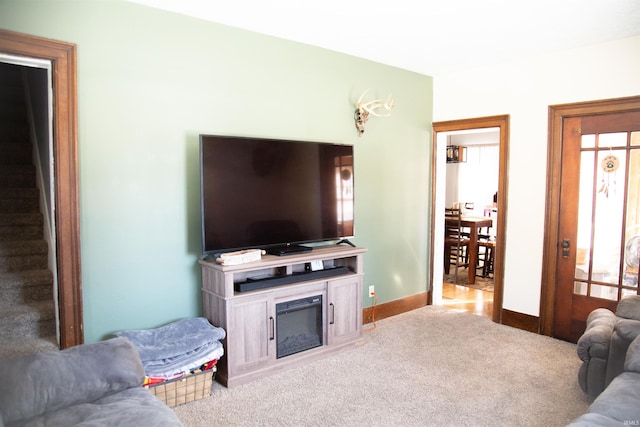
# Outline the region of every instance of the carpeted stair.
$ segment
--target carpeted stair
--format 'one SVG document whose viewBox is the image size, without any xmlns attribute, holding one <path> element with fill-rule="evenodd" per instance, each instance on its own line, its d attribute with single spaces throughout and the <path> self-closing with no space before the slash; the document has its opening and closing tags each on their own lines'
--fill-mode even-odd
<svg viewBox="0 0 640 427">
<path fill-rule="evenodd" d="M 22 80 L 17 66 L 0 63 L 0 344 L 0 358 L 37 351 L 57 348 L 55 310 L 52 273 L 48 268 L 48 245 L 43 239 L 43 219 L 39 209 L 39 191 L 36 186 L 36 173 L 33 162 Z"/>
</svg>

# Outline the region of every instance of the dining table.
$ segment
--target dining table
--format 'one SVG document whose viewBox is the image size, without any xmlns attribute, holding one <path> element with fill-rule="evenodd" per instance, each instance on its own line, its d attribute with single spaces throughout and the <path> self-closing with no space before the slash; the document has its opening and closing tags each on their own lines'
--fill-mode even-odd
<svg viewBox="0 0 640 427">
<path fill-rule="evenodd" d="M 462 215 L 460 225 L 463 228 L 469 228 L 469 254 L 468 277 L 468 284 L 475 284 L 477 259 L 478 257 L 478 237 L 480 228 L 491 227 L 493 224 L 493 220 L 491 217 L 469 216 Z M 457 227 L 458 220 L 450 217 L 445 220 L 447 226 L 452 227 Z"/>
</svg>

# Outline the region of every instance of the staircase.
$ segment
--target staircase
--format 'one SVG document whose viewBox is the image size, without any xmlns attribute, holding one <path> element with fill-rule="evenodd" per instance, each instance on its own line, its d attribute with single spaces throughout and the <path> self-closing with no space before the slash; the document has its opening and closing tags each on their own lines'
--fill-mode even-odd
<svg viewBox="0 0 640 427">
<path fill-rule="evenodd" d="M 31 352 L 57 349 L 55 309 L 52 272 L 48 268 L 48 245 L 43 238 L 43 219 L 39 206 L 39 191 L 36 185 L 36 171 L 32 159 L 32 147 L 29 136 L 29 126 L 20 67 L 0 62 L 0 354 L 0 359 Z"/>
</svg>

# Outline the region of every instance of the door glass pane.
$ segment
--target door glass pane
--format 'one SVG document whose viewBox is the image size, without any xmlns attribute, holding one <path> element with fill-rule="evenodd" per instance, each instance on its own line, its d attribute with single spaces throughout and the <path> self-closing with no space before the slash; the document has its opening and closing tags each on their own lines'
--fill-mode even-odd
<svg viewBox="0 0 640 427">
<path fill-rule="evenodd" d="M 574 294 L 616 301 L 622 296 L 630 294 L 639 294 L 638 271 L 640 263 L 640 132 L 582 135 L 580 166 L 580 181 L 579 185 Z"/>
<path fill-rule="evenodd" d="M 579 282 L 578 281 L 574 282 L 574 294 L 581 295 L 588 295 L 587 291 L 588 287 L 587 283 L 583 282 Z"/>
<path fill-rule="evenodd" d="M 622 132 L 620 133 L 607 133 L 598 135 L 598 146 L 606 148 L 611 147 L 623 147 L 627 145 L 627 132 Z"/>
<path fill-rule="evenodd" d="M 595 153 L 592 151 L 582 151 L 581 156 L 579 194 L 579 210 L 577 234 L 577 244 L 576 267 L 575 277 L 581 279 L 588 279 L 591 242 L 592 218 L 592 212 L 594 185 L 594 163 Z"/>
<path fill-rule="evenodd" d="M 624 204 L 624 194 L 625 150 L 603 150 L 598 153 L 597 172 L 597 184 L 598 188 L 596 196 L 594 224 L 592 278 L 594 280 L 617 285 L 619 280 L 621 236 L 623 236 L 622 215 Z M 611 167 L 607 168 L 607 162 L 615 160 L 618 164 L 615 168 Z"/>
<path fill-rule="evenodd" d="M 627 186 L 627 202 L 625 232 L 624 262 L 623 269 L 623 286 L 634 289 L 637 294 L 638 280 L 638 269 L 640 262 L 640 149 L 634 149 L 630 151 L 629 170 Z"/>
<path fill-rule="evenodd" d="M 604 286 L 595 284 L 591 284 L 591 296 L 593 297 L 600 298 L 617 301 L 618 299 L 618 288 L 616 287 Z"/>
<path fill-rule="evenodd" d="M 595 148 L 596 144 L 595 142 L 596 140 L 596 136 L 595 134 L 591 134 L 589 135 L 583 135 L 581 138 L 581 147 L 584 148 Z"/>
</svg>

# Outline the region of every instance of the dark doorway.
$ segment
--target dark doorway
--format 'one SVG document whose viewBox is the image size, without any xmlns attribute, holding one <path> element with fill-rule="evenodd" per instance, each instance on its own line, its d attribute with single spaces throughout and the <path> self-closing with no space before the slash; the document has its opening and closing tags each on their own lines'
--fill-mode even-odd
<svg viewBox="0 0 640 427">
<path fill-rule="evenodd" d="M 56 209 L 55 220 L 56 226 L 59 328 L 61 349 L 84 343 L 82 296 L 78 188 L 77 139 L 76 55 L 76 45 L 3 30 L 0 30 L 0 52 L 5 54 L 51 61 L 52 67 L 53 107 L 53 156 L 55 160 L 55 180 L 56 184 L 55 201 Z"/>
</svg>

